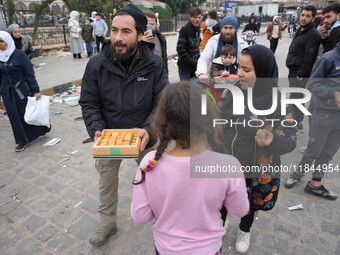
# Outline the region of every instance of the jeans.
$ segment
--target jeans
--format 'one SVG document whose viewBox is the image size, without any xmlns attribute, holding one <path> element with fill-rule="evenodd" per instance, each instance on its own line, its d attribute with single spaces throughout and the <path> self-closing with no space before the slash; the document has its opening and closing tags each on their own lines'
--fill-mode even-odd
<svg viewBox="0 0 340 255">
<path fill-rule="evenodd" d="M 308 145 L 300 162 L 298 168 L 299 172 L 304 172 L 311 167 L 311 165 L 315 159 L 313 175 L 313 180 L 317 181 L 321 181 L 324 176 L 325 171 L 329 170 L 330 172 L 332 169 L 329 163 L 332 159 L 334 155 L 338 150 L 340 145 L 340 113 L 335 111 L 331 111 L 323 110 L 316 108 L 315 109 L 312 115 L 311 129 L 310 134 L 310 139 Z"/>
<path fill-rule="evenodd" d="M 93 52 L 92 41 L 85 41 L 86 49 L 87 53 L 92 53 Z"/>
<path fill-rule="evenodd" d="M 193 74 L 185 70 L 178 68 L 179 76 L 181 81 L 185 80 L 186 81 L 190 81 L 191 78 L 196 76 L 194 75 L 196 74 Z"/>
<path fill-rule="evenodd" d="M 279 38 L 272 38 L 270 41 L 270 51 L 271 49 L 274 54 L 278 45 L 278 42 Z"/>
<path fill-rule="evenodd" d="M 289 76 L 288 74 L 289 82 L 289 87 L 302 88 L 306 88 L 306 85 L 308 80 L 307 78 L 303 78 L 301 81 L 297 80 L 297 71 L 289 71 Z M 295 104 L 291 106 L 293 107 L 294 112 L 295 116 L 295 120 L 299 123 L 303 121 L 304 117 L 304 115 Z M 304 97 L 304 95 L 300 93 L 291 93 L 290 98 L 293 99 L 299 99 Z"/>
<path fill-rule="evenodd" d="M 100 44 L 101 44 L 103 45 L 105 41 L 105 40 L 104 36 L 96 36 L 96 43 L 97 53 L 101 52 L 100 51 Z"/>
</svg>

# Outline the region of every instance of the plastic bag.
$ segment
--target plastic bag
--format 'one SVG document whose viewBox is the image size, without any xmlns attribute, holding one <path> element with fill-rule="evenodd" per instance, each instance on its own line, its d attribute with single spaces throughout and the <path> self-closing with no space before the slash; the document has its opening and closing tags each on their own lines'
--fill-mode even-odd
<svg viewBox="0 0 340 255">
<path fill-rule="evenodd" d="M 35 97 L 28 97 L 28 101 L 26 106 L 24 118 L 25 122 L 30 125 L 41 126 L 45 126 L 50 127 L 49 106 L 50 98 L 51 97 L 42 95 L 40 99 L 38 100 L 37 101 Z"/>
</svg>

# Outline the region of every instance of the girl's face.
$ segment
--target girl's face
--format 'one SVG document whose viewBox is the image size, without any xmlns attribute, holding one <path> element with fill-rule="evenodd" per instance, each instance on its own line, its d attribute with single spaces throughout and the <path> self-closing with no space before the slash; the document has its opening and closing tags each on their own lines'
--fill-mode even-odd
<svg viewBox="0 0 340 255">
<path fill-rule="evenodd" d="M 20 28 L 14 28 L 12 31 L 12 33 L 13 37 L 19 39 L 21 37 L 21 33 Z"/>
<path fill-rule="evenodd" d="M 0 39 L 0 50 L 2 51 L 6 51 L 6 50 L 8 46 L 6 42 L 1 38 Z"/>
<path fill-rule="evenodd" d="M 255 70 L 253 64 L 252 59 L 250 55 L 241 55 L 239 59 L 238 75 L 240 79 L 241 89 L 243 90 L 247 90 L 248 88 L 252 88 L 255 86 L 256 76 Z"/>
</svg>

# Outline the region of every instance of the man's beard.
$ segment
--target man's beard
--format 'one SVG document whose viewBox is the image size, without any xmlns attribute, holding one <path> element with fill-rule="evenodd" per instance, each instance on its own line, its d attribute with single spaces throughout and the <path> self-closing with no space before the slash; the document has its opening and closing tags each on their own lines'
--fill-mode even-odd
<svg viewBox="0 0 340 255">
<path fill-rule="evenodd" d="M 128 46 L 126 46 L 128 45 L 121 42 L 117 42 L 113 44 L 113 48 L 114 58 L 119 62 L 125 62 L 134 54 L 137 47 L 138 42 L 137 41 L 134 45 Z M 122 46 L 127 47 L 125 53 L 116 52 L 115 46 Z"/>
<path fill-rule="evenodd" d="M 229 38 L 223 37 L 224 41 L 223 39 L 224 42 L 229 44 L 233 43 L 233 42 L 235 38 L 235 34 L 234 36 L 228 37 Z"/>
</svg>

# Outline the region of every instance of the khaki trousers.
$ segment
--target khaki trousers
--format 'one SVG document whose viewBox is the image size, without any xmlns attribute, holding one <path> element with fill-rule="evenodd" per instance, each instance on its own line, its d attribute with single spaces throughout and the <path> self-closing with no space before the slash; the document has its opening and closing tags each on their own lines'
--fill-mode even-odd
<svg viewBox="0 0 340 255">
<path fill-rule="evenodd" d="M 118 194 L 119 174 L 119 170 L 122 160 L 110 159 L 97 159 L 95 163 L 96 169 L 100 176 L 99 181 L 99 198 L 100 202 L 99 211 L 101 223 L 103 226 L 112 227 L 116 227 L 117 214 L 116 216 L 118 201 Z M 152 150 L 152 148 L 149 148 L 140 153 L 139 157 L 136 161 L 138 165 L 146 154 Z"/>
</svg>

